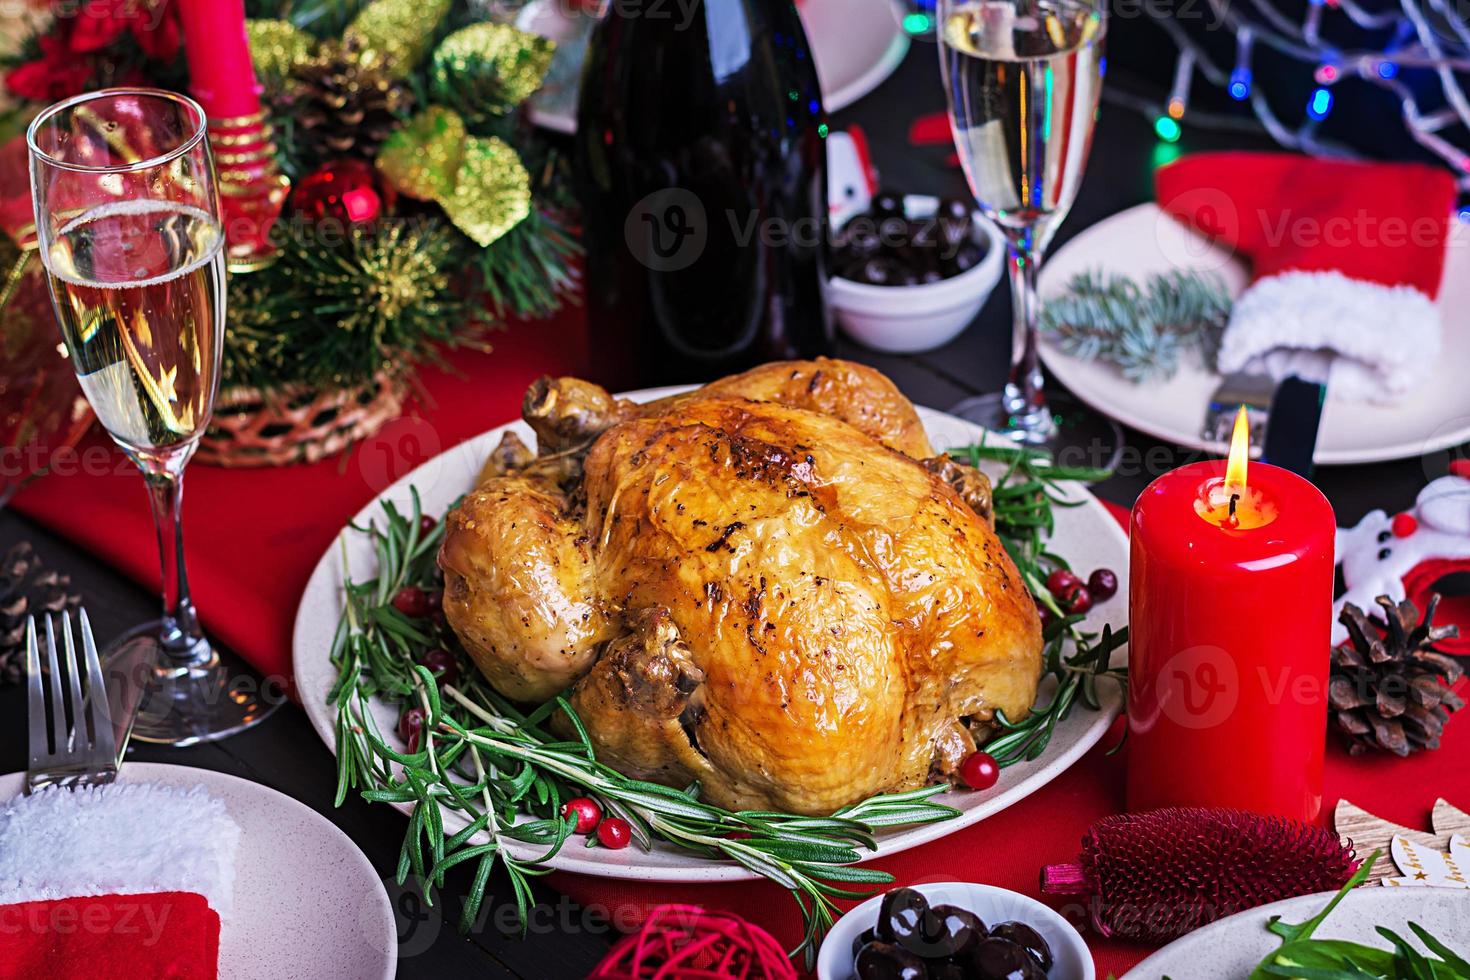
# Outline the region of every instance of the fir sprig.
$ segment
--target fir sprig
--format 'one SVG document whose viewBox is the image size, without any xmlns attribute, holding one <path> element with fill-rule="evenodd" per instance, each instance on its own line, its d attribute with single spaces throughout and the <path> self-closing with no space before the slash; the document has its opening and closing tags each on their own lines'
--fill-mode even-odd
<svg viewBox="0 0 1470 980">
<path fill-rule="evenodd" d="M 1224 328 L 1231 310 L 1231 301 L 1218 274 L 1197 270 L 1176 270 L 1150 276 L 1142 286 L 1125 276 L 1089 271 L 1074 276 L 1063 293 L 1045 302 L 1040 319 L 1041 330 L 1065 352 L 1080 359 L 1105 361 L 1118 367 L 1126 378 L 1135 382 L 1174 376 L 1187 353 L 1197 351 L 1206 367 L 1214 368 Z"/>
<path fill-rule="evenodd" d="M 1054 617 L 1043 633 L 1043 672 L 1056 679 L 1056 688 L 1045 706 L 1036 706 L 1022 718 L 1013 720 L 998 710 L 995 720 L 1002 730 L 984 746 L 1001 768 L 1038 758 L 1048 746 L 1059 723 L 1067 719 L 1078 701 L 1091 710 L 1099 710 L 1098 682 L 1103 678 L 1126 684 L 1126 668 L 1111 666 L 1112 653 L 1127 643 L 1127 626 L 1115 631 L 1109 624 L 1098 634 L 1080 629 L 1084 615 L 1065 613 L 1045 585 L 1050 572 L 1071 567 L 1063 557 L 1050 550 L 1048 543 L 1055 527 L 1055 508 L 1079 506 L 1081 501 L 1069 498 L 1059 485 L 1064 482 L 1097 482 L 1111 475 L 1107 470 L 1055 466 L 1046 452 L 1032 448 L 979 444 L 952 450 L 951 457 L 975 467 L 1004 467 L 993 488 L 995 528 L 1030 592 Z"/>
</svg>

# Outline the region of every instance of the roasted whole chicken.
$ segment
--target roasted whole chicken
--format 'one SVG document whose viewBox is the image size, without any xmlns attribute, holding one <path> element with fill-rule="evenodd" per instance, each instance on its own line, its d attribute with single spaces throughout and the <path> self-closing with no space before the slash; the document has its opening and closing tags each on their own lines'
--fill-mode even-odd
<svg viewBox="0 0 1470 980">
<path fill-rule="evenodd" d="M 824 359 L 770 364 L 684 394 L 639 406 L 578 379 L 540 379 L 528 390 L 522 414 L 538 437 L 535 453 L 510 434 L 488 459 L 478 487 L 449 515 L 439 560 L 445 575 L 444 613 L 469 654 L 496 689 L 512 699 L 539 702 L 566 690 L 602 761 L 627 774 L 681 787 L 698 780 L 705 798 L 724 807 L 825 814 L 872 795 L 946 778 L 990 731 L 995 710 L 1020 718 L 1033 703 L 1040 673 L 1041 633 L 1037 609 L 990 525 L 990 483 L 978 471 L 933 453 L 913 407 L 883 375 L 858 364 Z"/>
</svg>

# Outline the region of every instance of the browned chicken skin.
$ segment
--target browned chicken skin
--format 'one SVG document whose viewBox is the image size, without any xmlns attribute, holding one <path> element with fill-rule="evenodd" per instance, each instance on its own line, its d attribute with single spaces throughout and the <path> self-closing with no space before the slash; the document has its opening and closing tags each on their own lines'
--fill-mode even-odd
<svg viewBox="0 0 1470 980">
<path fill-rule="evenodd" d="M 603 762 L 636 776 L 681 786 L 698 779 L 705 797 L 720 806 L 822 814 L 882 791 L 910 788 L 953 771 L 998 708 L 1019 717 L 1034 701 L 1040 668 L 1040 627 L 1036 609 L 989 524 L 989 482 L 975 470 L 934 458 L 913 407 L 882 375 L 860 365 L 825 360 L 771 364 L 661 402 L 635 406 L 581 381 L 542 379 L 527 394 L 525 415 L 538 436 L 539 457 L 513 444 L 491 456 L 480 486 L 450 515 L 440 561 L 446 576 L 445 614 L 471 656 L 496 688 L 516 700 L 543 700 L 566 689 Z"/>
</svg>

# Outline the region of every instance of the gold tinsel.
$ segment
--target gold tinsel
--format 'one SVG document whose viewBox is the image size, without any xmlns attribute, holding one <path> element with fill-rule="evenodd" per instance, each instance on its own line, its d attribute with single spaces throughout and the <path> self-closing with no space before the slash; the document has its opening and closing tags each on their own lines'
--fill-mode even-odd
<svg viewBox="0 0 1470 980">
<path fill-rule="evenodd" d="M 539 88 L 549 67 L 555 46 L 552 41 L 505 24 L 486 22 L 467 27 L 450 35 L 436 49 L 432 59 L 431 80 L 436 96 L 449 101 L 467 87 L 475 89 L 488 72 L 500 98 L 500 107 L 511 108 L 521 103 Z"/>
<path fill-rule="evenodd" d="M 247 19 L 245 24 L 252 62 L 261 82 L 269 88 L 280 88 L 292 71 L 312 58 L 316 42 L 312 36 L 285 20 L 261 19 Z"/>
<path fill-rule="evenodd" d="M 452 197 L 439 201 L 453 223 L 470 238 L 484 248 L 490 245 L 530 214 L 531 198 L 529 177 L 514 148 L 497 137 L 483 138 L 470 137 L 466 142 L 464 160 Z"/>
<path fill-rule="evenodd" d="M 426 54 L 435 29 L 448 12 L 451 0 L 374 0 L 353 19 L 344 34 L 344 41 L 362 53 L 365 62 L 379 64 L 400 76 L 410 72 Z"/>
<path fill-rule="evenodd" d="M 406 196 L 437 201 L 457 228 L 484 248 L 489 246 L 531 213 L 530 179 L 514 148 L 498 138 L 467 137 L 463 121 L 455 112 L 441 106 L 432 106 L 417 115 L 387 139 L 375 163 L 387 183 Z"/>
<path fill-rule="evenodd" d="M 389 184 L 401 193 L 420 200 L 438 200 L 452 195 L 463 158 L 467 134 L 464 122 L 455 111 L 439 106 L 430 106 L 393 132 L 384 143 L 375 164 Z"/>
</svg>

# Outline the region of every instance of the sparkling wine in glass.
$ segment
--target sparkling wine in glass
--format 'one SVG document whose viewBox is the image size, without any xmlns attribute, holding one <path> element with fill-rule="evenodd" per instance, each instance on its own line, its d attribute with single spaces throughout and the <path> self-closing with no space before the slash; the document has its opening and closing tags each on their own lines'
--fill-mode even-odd
<svg viewBox="0 0 1470 980">
<path fill-rule="evenodd" d="M 1087 160 L 1099 104 L 1106 23 L 1104 8 L 1095 0 L 939 0 L 938 46 L 953 135 L 971 192 L 984 213 L 1005 233 L 1013 296 L 1014 332 L 1010 375 L 1002 394 L 963 401 L 954 412 L 1028 445 L 1051 446 L 1057 434 L 1057 423 L 1045 394 L 1038 349 L 1036 275 L 1044 251 L 1073 203 Z"/>
<path fill-rule="evenodd" d="M 134 738 L 183 745 L 223 737 L 262 719 L 272 707 L 257 684 L 238 682 L 243 668 L 226 662 L 202 633 L 189 593 L 180 526 L 183 472 L 209 422 L 218 385 L 225 304 L 225 261 L 216 180 L 201 107 L 183 95 L 148 89 L 105 89 L 64 101 L 42 112 L 28 129 L 32 187 L 39 241 L 56 316 L 82 391 L 105 430 L 142 471 L 157 526 L 163 579 L 164 618 L 134 630 L 112 651 L 116 662 L 144 666 L 139 680 L 144 687 Z"/>
</svg>

